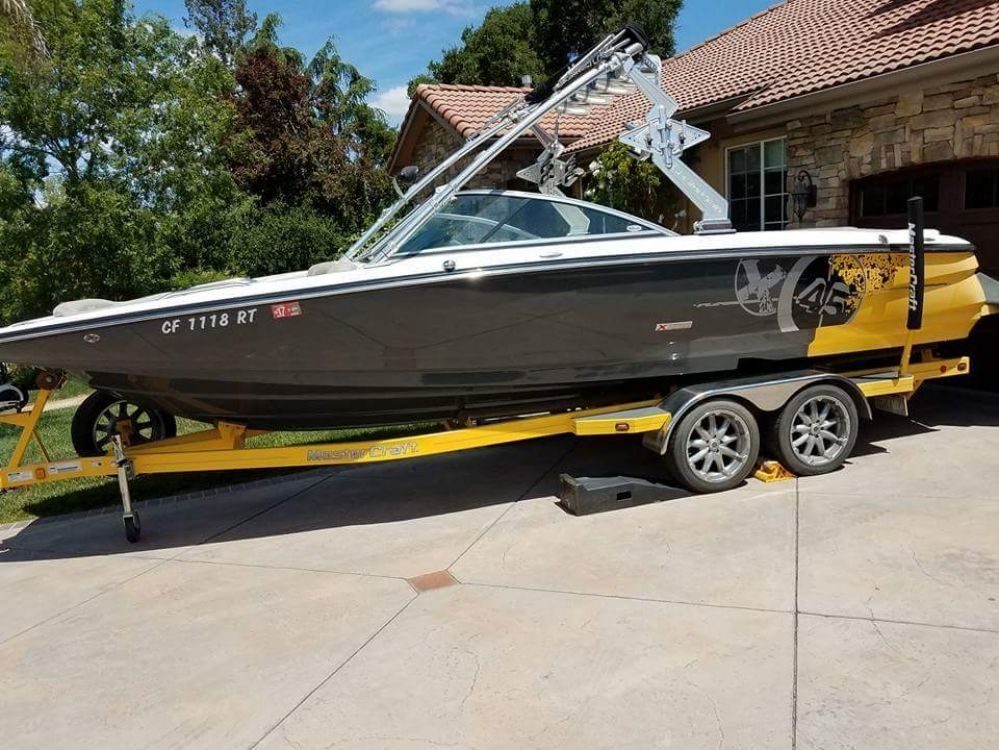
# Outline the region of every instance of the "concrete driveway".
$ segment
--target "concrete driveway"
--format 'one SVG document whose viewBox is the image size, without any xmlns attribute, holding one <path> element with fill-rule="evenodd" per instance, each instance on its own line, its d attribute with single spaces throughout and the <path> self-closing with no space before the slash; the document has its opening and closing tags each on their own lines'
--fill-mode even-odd
<svg viewBox="0 0 999 750">
<path fill-rule="evenodd" d="M 31 748 L 642 748 L 980 749 L 997 746 L 999 734 L 999 401 L 939 389 L 919 396 L 913 420 L 884 416 L 868 427 L 851 466 L 832 476 L 771 485 L 755 482 L 725 495 L 687 498 L 579 518 L 564 513 L 553 501 L 559 473 L 663 476 L 658 461 L 630 439 L 555 439 L 406 463 L 300 474 L 218 495 L 143 506 L 144 539 L 136 546 L 125 544 L 117 516 L 106 514 L 0 531 L 0 748 Z"/>
</svg>

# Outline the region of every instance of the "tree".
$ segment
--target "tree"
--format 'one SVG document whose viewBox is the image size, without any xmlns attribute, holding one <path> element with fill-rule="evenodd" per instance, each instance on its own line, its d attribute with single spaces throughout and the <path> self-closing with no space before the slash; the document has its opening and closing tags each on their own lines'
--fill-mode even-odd
<svg viewBox="0 0 999 750">
<path fill-rule="evenodd" d="M 228 149 L 232 171 L 240 185 L 265 203 L 276 201 L 298 203 L 307 197 L 314 165 L 309 79 L 297 65 L 272 50 L 258 47 L 241 56 L 235 72 L 239 92 L 235 99 L 236 116 Z"/>
<path fill-rule="evenodd" d="M 536 48 L 533 12 L 527 2 L 518 2 L 506 7 L 494 8 L 488 11 L 479 27 L 468 26 L 463 30 L 460 45 L 445 50 L 440 61 L 431 61 L 428 67 L 428 75 L 415 77 L 410 84 L 411 91 L 418 83 L 427 82 L 519 86 L 524 75 L 528 75 L 537 80 L 543 80 L 547 70 Z"/>
<path fill-rule="evenodd" d="M 682 0 L 530 0 L 536 31 L 535 41 L 550 74 L 555 74 L 575 57 L 587 51 L 608 33 L 630 23 L 641 26 L 650 39 L 650 51 L 663 57 L 672 55 L 675 49 L 673 31 Z"/>
<path fill-rule="evenodd" d="M 265 205 L 276 203 L 288 206 L 306 205 L 333 219 L 344 232 L 359 231 L 379 210 L 391 193 L 391 183 L 382 168 L 390 150 L 394 135 L 381 114 L 365 103 L 374 86 L 353 66 L 342 59 L 331 39 L 306 66 L 298 50 L 278 47 L 276 34 L 277 18 L 267 17 L 253 40 L 239 58 L 235 73 L 238 89 L 235 100 L 237 114 L 230 140 L 231 167 L 240 184 Z"/>
<path fill-rule="evenodd" d="M 256 29 L 257 19 L 255 14 L 247 10 L 245 0 L 184 0 L 188 15 L 183 19 L 189 28 L 195 29 L 201 34 L 205 47 L 215 53 L 228 67 L 233 65 L 237 54 L 243 47 L 249 35 Z"/>
<path fill-rule="evenodd" d="M 468 26 L 462 34 L 461 44 L 444 51 L 441 60 L 429 62 L 427 73 L 410 80 L 410 95 L 419 83 L 450 83 L 492 85 L 520 85 L 522 76 L 528 74 L 537 82 L 557 76 L 573 58 L 587 51 L 606 34 L 628 23 L 640 25 L 651 39 L 651 51 L 667 57 L 674 52 L 673 27 L 683 0 L 525 0 L 506 7 L 491 9 L 478 27 Z"/>
<path fill-rule="evenodd" d="M 26 39 L 34 53 L 39 56 L 47 55 L 46 43 L 29 5 L 25 0 L 0 0 L 0 17 L 6 20 L 7 26 L 13 36 Z"/>
<path fill-rule="evenodd" d="M 6 126 L 0 155 L 6 199 L 0 199 L 0 301 L 6 318 L 44 312 L 57 302 L 77 296 L 128 297 L 167 287 L 171 272 L 216 251 L 188 233 L 178 232 L 191 211 L 220 196 L 231 196 L 236 187 L 226 168 L 220 145 L 233 113 L 225 97 L 232 88 L 231 75 L 214 55 L 206 54 L 194 40 L 177 35 L 163 18 L 134 19 L 123 0 L 56 0 L 36 6 L 37 19 L 45 32 L 51 54 L 48 64 L 29 69 L 22 65 L 14 45 L 0 40 L 0 119 Z M 189 242 L 166 243 L 170 232 Z"/>
<path fill-rule="evenodd" d="M 317 53 L 307 68 L 312 81 L 312 96 L 315 116 L 322 125 L 331 129 L 334 135 L 346 142 L 348 154 L 352 161 L 379 167 L 386 163 L 394 142 L 394 130 L 388 126 L 382 113 L 369 105 L 366 100 L 376 90 L 373 81 L 362 75 L 356 67 L 343 59 L 331 38 Z"/>
<path fill-rule="evenodd" d="M 276 201 L 261 209 L 256 206 L 248 206 L 233 215 L 232 266 L 242 274 L 258 276 L 308 268 L 314 264 L 331 259 L 350 244 L 348 236 L 332 218 L 319 212 L 307 205 L 288 205 Z"/>
</svg>

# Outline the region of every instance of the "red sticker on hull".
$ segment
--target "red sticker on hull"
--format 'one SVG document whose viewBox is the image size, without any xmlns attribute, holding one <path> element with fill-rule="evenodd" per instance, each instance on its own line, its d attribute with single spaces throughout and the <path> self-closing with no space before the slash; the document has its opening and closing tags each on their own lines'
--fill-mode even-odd
<svg viewBox="0 0 999 750">
<path fill-rule="evenodd" d="M 299 302 L 295 301 L 271 305 L 271 309 L 272 319 L 277 320 L 299 316 L 303 313 Z"/>
</svg>

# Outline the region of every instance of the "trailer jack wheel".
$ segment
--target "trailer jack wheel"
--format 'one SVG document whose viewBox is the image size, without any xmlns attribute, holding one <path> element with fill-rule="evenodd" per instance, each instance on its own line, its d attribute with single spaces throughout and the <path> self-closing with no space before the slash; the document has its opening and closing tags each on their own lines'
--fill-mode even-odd
<svg viewBox="0 0 999 750">
<path fill-rule="evenodd" d="M 138 542 L 141 536 L 141 522 L 139 514 L 136 511 L 129 515 L 123 515 L 123 523 L 125 530 L 125 534 L 127 541 L 134 544 Z"/>
<path fill-rule="evenodd" d="M 122 440 L 120 435 L 114 434 L 110 440 L 114 458 L 121 497 L 123 514 L 122 518 L 127 541 L 133 544 L 139 541 L 141 534 L 141 522 L 138 512 L 134 511 L 132 507 L 129 482 L 134 476 L 134 468 L 130 459 L 126 457 Z"/>
</svg>

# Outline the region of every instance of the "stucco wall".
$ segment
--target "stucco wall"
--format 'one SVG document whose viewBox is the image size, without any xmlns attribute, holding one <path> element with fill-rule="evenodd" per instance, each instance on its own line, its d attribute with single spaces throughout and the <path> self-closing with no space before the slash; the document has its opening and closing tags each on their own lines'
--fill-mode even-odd
<svg viewBox="0 0 999 750">
<path fill-rule="evenodd" d="M 803 225 L 834 226 L 849 223 L 849 184 L 854 179 L 916 165 L 970 158 L 999 156 L 999 76 L 991 74 L 980 78 L 900 94 L 894 97 L 792 121 L 787 124 L 789 163 L 792 175 L 802 168 L 808 170 L 818 185 L 818 206 L 805 215 Z"/>
</svg>

